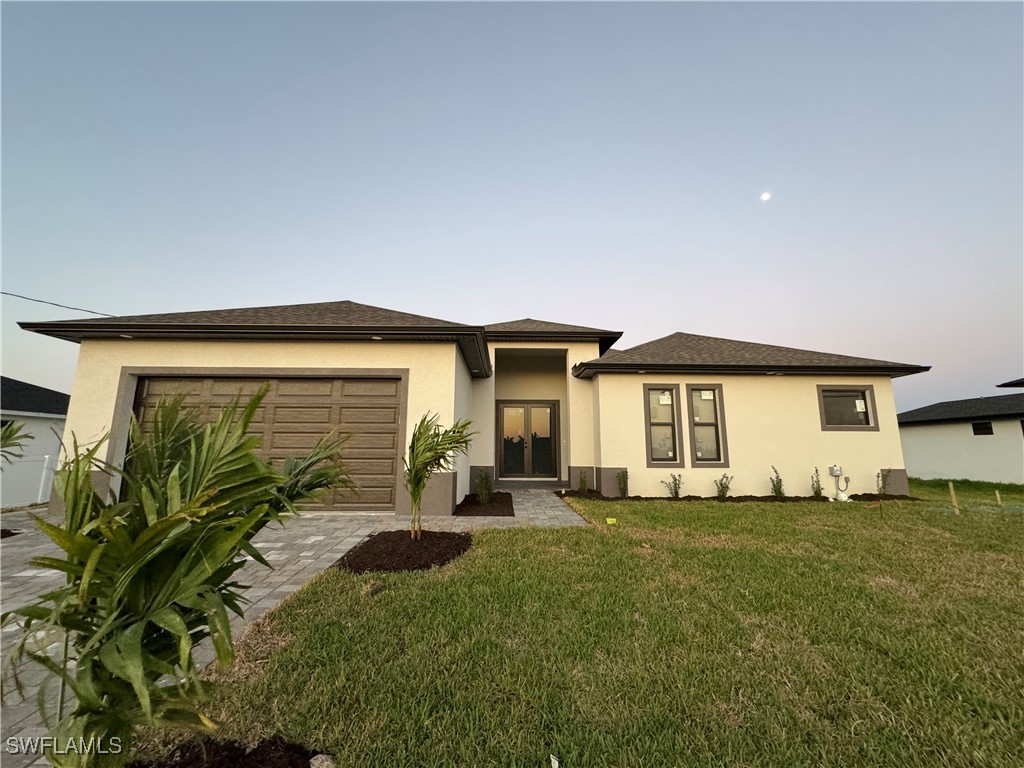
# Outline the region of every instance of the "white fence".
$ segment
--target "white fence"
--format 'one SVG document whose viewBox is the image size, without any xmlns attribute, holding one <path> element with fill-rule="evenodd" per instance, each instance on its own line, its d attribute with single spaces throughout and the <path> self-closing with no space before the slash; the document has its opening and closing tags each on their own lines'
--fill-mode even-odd
<svg viewBox="0 0 1024 768">
<path fill-rule="evenodd" d="M 0 506 L 7 508 L 43 503 L 49 500 L 57 456 L 43 455 L 23 457 L 11 463 L 4 462 L 0 472 Z"/>
</svg>

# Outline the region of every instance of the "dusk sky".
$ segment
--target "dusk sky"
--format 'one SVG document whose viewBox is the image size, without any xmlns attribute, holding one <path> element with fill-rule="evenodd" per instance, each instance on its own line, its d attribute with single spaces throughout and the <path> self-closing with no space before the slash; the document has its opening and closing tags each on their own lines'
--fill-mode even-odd
<svg viewBox="0 0 1024 768">
<path fill-rule="evenodd" d="M 1024 375 L 1024 10 L 1020 3 L 829 4 L 825 3 L 534 4 L 4 3 L 2 7 L 2 290 L 117 315 L 346 299 L 475 325 L 528 317 L 625 331 L 620 349 L 679 331 L 933 366 L 931 372 L 897 380 L 895 390 L 900 411 L 942 400 L 1011 393 L 993 385 Z M 4 296 L 2 373 L 70 393 L 78 346 L 22 331 L 14 323 L 85 315 Z"/>
</svg>

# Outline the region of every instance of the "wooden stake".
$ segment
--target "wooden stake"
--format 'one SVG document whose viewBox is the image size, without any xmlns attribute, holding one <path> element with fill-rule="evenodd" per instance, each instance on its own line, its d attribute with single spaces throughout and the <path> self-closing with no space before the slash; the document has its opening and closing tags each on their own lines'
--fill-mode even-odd
<svg viewBox="0 0 1024 768">
<path fill-rule="evenodd" d="M 952 508 L 955 514 L 959 515 L 960 513 L 955 493 L 953 482 L 949 481 L 948 483 L 950 495 L 951 496 Z"/>
<path fill-rule="evenodd" d="M 998 489 L 996 491 L 995 489 L 995 494 L 997 505 L 997 506 L 1002 507 L 1002 505 L 1000 493 Z"/>
</svg>

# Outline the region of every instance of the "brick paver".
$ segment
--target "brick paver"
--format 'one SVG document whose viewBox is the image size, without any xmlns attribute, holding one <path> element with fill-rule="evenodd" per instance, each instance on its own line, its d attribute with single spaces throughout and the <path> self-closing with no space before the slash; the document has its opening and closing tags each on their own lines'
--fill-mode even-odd
<svg viewBox="0 0 1024 768">
<path fill-rule="evenodd" d="M 268 569 L 253 560 L 239 571 L 239 581 L 252 586 L 245 594 L 252 601 L 245 610 L 245 618 L 232 617 L 233 636 L 238 637 L 245 625 L 276 605 L 373 533 L 407 525 L 408 517 L 391 514 L 367 514 L 307 513 L 282 525 L 267 526 L 254 540 L 255 545 L 275 569 Z M 29 561 L 36 556 L 57 554 L 58 550 L 35 526 L 27 511 L 13 511 L 0 515 L 1 527 L 24 531 L 20 535 L 0 540 L 0 605 L 4 611 L 32 602 L 36 596 L 60 585 L 63 577 L 59 573 L 29 566 Z M 586 522 L 550 490 L 512 490 L 515 517 L 423 517 L 424 529 L 461 532 L 491 528 L 586 526 Z M 34 692 L 30 691 L 30 701 L 20 702 L 15 692 L 7 696 L 0 711 L 0 761 L 6 767 L 46 764 L 42 758 L 8 754 L 4 749 L 7 738 L 45 735 L 35 704 Z M 4 626 L 0 638 L 4 652 L 17 634 L 18 626 Z M 197 663 L 202 665 L 214 659 L 208 642 L 195 650 Z M 24 674 L 30 688 L 40 680 L 41 671 L 26 667 Z"/>
</svg>

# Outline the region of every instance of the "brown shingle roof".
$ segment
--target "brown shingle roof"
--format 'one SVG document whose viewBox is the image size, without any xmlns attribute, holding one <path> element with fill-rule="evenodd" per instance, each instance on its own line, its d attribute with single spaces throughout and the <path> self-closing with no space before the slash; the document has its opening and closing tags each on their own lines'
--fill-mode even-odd
<svg viewBox="0 0 1024 768">
<path fill-rule="evenodd" d="M 599 344 L 599 354 L 605 354 L 612 345 L 622 336 L 622 332 L 612 331 L 581 326 L 525 318 L 517 320 L 483 326 L 489 339 L 504 340 L 540 341 L 545 340 L 597 340 Z"/>
<path fill-rule="evenodd" d="M 1024 378 L 1020 378 L 996 385 L 998 387 L 1003 388 L 1024 387 Z"/>
<path fill-rule="evenodd" d="M 763 344 L 683 333 L 677 333 L 625 350 L 611 350 L 600 358 L 578 365 L 573 373 L 582 378 L 588 378 L 599 372 L 632 371 L 643 369 L 692 371 L 718 371 L 741 370 L 772 372 L 823 372 L 836 371 L 901 375 L 926 371 L 927 367 Z"/>
<path fill-rule="evenodd" d="M 1024 416 L 1024 394 L 1011 394 L 991 397 L 985 397 L 943 402 L 904 412 L 898 415 L 899 425 L 934 422 L 963 421 L 979 419 L 1015 418 Z"/>
<path fill-rule="evenodd" d="M 391 327 L 418 328 L 467 327 L 463 324 L 347 301 L 316 303 L 140 315 L 78 320 L 57 321 L 44 324 L 51 327 L 88 325 L 93 326 L 132 324 L 210 325 L 305 326 L 364 327 L 370 328 Z"/>
</svg>

